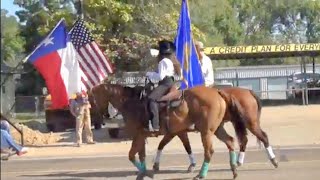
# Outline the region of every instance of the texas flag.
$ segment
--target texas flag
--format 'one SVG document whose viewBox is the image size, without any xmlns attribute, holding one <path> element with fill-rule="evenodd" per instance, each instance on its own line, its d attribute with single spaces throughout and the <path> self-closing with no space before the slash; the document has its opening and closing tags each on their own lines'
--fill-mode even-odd
<svg viewBox="0 0 320 180">
<path fill-rule="evenodd" d="M 69 100 L 72 94 L 76 93 L 81 91 L 81 72 L 77 58 L 77 54 L 69 38 L 67 29 L 65 23 L 64 19 L 62 19 L 49 34 L 37 47 L 27 58 L 28 62 L 32 63 L 44 78 L 48 89 L 51 95 L 52 107 L 54 109 L 58 109 L 63 108 L 69 105 Z"/>
</svg>

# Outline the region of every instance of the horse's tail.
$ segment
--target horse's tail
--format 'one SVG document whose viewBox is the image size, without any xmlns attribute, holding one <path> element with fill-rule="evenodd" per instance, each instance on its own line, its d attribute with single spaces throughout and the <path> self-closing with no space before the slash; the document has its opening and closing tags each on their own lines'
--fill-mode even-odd
<svg viewBox="0 0 320 180">
<path fill-rule="evenodd" d="M 257 103 L 258 108 L 257 119 L 257 120 L 260 125 L 260 119 L 262 107 L 262 104 L 260 98 L 251 90 L 249 90 L 251 94 L 255 99 Z"/>
<path fill-rule="evenodd" d="M 231 117 L 231 121 L 233 124 L 238 138 L 240 138 L 247 135 L 246 125 L 247 117 L 245 114 L 245 112 L 242 107 L 238 100 L 233 96 L 227 94 L 221 90 L 218 90 L 219 93 L 223 98 L 226 101 L 228 110 L 229 110 Z"/>
<path fill-rule="evenodd" d="M 254 97 L 257 103 L 258 110 L 257 115 L 257 119 L 256 119 L 259 126 L 260 126 L 260 119 L 261 115 L 262 105 L 260 98 L 251 90 L 249 90 L 251 95 Z M 258 146 L 261 148 L 262 148 L 262 146 L 261 142 L 257 137 L 257 141 L 256 141 Z"/>
</svg>

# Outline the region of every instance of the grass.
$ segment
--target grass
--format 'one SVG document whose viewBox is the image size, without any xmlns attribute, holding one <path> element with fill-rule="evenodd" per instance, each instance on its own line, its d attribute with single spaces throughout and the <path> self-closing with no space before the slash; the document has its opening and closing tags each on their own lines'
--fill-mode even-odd
<svg viewBox="0 0 320 180">
<path fill-rule="evenodd" d="M 37 119 L 45 119 L 44 115 L 42 114 L 39 115 L 41 116 L 38 116 L 34 113 L 16 113 L 15 116 L 16 117 L 12 119 L 15 119 L 16 122 L 26 122 L 31 121 Z"/>
</svg>

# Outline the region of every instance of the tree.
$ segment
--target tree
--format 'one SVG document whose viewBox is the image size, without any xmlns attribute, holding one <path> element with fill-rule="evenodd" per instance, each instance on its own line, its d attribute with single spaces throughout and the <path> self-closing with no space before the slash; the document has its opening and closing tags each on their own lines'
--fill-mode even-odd
<svg viewBox="0 0 320 180">
<path fill-rule="evenodd" d="M 21 24 L 23 24 L 21 30 L 21 36 L 23 36 L 26 41 L 24 48 L 27 54 L 31 53 L 35 48 L 43 39 L 56 24 L 61 18 L 64 18 L 70 27 L 76 18 L 75 12 L 70 3 L 61 2 L 54 0 L 45 0 L 47 1 L 40 0 L 36 1 L 34 0 L 16 0 L 13 2 L 24 8 L 23 10 L 16 12 Z M 25 71 L 30 72 L 21 76 L 21 81 L 17 90 L 16 93 L 25 95 L 29 95 L 42 94 L 42 87 L 45 87 L 45 83 L 41 75 L 34 68 L 31 64 L 25 62 L 24 67 Z"/>
<path fill-rule="evenodd" d="M 15 17 L 13 16 L 7 16 L 8 12 L 5 10 L 1 9 L 1 62 L 5 62 L 8 66 L 14 67 L 18 65 L 22 58 L 24 53 L 24 46 L 25 42 L 24 38 L 20 36 L 20 26 Z"/>
</svg>

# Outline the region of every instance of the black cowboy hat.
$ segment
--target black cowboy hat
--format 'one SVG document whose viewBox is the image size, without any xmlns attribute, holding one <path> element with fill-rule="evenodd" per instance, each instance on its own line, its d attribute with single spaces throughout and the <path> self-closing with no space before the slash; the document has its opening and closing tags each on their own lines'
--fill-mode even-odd
<svg viewBox="0 0 320 180">
<path fill-rule="evenodd" d="M 175 52 L 176 50 L 175 44 L 171 41 L 166 40 L 162 40 L 158 42 L 159 50 L 159 54 L 171 54 Z"/>
</svg>

